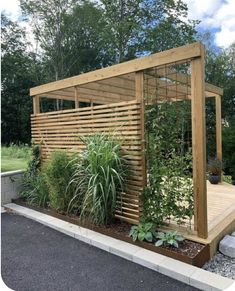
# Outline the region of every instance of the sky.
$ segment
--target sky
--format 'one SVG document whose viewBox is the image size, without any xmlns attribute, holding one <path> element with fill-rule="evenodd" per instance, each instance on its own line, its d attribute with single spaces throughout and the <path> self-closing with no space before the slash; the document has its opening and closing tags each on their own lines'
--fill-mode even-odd
<svg viewBox="0 0 235 291">
<path fill-rule="evenodd" d="M 189 11 L 189 19 L 193 19 L 202 21 L 197 28 L 200 32 L 206 31 L 210 31 L 212 33 L 215 44 L 220 47 L 226 48 L 234 42 L 235 42 L 235 0 L 182 0 L 188 5 Z M 5 9 L 5 13 L 14 21 L 20 19 L 20 13 L 19 0 L 2 0 L 0 5 L 1 11 Z M 26 30 L 30 31 L 29 28 Z"/>
</svg>

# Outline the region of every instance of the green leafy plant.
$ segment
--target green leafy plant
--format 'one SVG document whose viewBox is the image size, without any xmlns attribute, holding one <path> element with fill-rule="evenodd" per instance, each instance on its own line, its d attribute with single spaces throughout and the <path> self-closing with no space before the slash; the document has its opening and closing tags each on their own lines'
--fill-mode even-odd
<svg viewBox="0 0 235 291">
<path fill-rule="evenodd" d="M 25 198 L 28 203 L 31 204 L 36 204 L 40 206 L 44 207 L 48 206 L 49 202 L 49 194 L 48 187 L 46 182 L 46 178 L 44 173 L 39 172 L 31 181 L 31 183 L 30 188 L 21 192 L 21 197 Z"/>
<path fill-rule="evenodd" d="M 67 211 L 69 203 L 74 194 L 74 189 L 71 185 L 68 190 L 68 185 L 71 178 L 73 174 L 73 165 L 68 155 L 64 152 L 53 152 L 48 163 L 45 167 L 44 170 L 46 182 L 48 186 L 49 192 L 50 204 L 51 208 L 62 211 Z"/>
<path fill-rule="evenodd" d="M 207 166 L 207 169 L 210 175 L 212 175 L 219 176 L 221 172 L 222 168 L 222 163 L 219 159 L 215 158 L 216 159 L 210 159 Z"/>
<path fill-rule="evenodd" d="M 133 241 L 139 240 L 140 241 L 147 240 L 145 241 L 151 242 L 153 241 L 155 234 L 155 226 L 153 223 L 149 222 L 145 223 L 146 222 L 142 222 L 137 225 L 132 226 L 130 231 L 129 236 L 133 238 Z"/>
<path fill-rule="evenodd" d="M 168 246 L 166 245 L 172 246 L 178 248 L 179 246 L 178 242 L 181 242 L 185 239 L 184 238 L 181 234 L 180 236 L 177 231 L 169 231 L 167 232 L 159 232 L 156 234 L 156 238 L 157 240 L 155 244 L 155 246 L 163 246 L 161 245 Z"/>
<path fill-rule="evenodd" d="M 41 170 L 40 147 L 39 145 L 34 145 L 32 149 L 32 159 L 29 161 L 27 170 L 26 171 L 23 176 L 22 182 L 23 188 L 20 192 L 20 197 L 24 198 L 28 203 L 32 204 L 36 204 L 40 206 L 45 207 L 48 205 L 49 199 L 49 194 L 47 185 L 45 175 Z"/>
<path fill-rule="evenodd" d="M 169 155 L 167 160 L 161 165 L 161 161 L 156 165 L 158 165 L 157 169 L 153 168 L 151 169 L 151 173 L 149 179 L 149 184 L 145 189 L 142 196 L 144 209 L 144 216 L 147 221 L 152 221 L 157 225 L 161 225 L 165 222 L 173 219 L 179 224 L 184 224 L 188 219 L 190 223 L 194 212 L 193 189 L 193 183 L 192 179 L 188 173 L 190 172 L 192 158 L 190 153 L 187 153 L 183 156 L 179 156 L 173 150 Z"/>
<path fill-rule="evenodd" d="M 96 224 L 107 224 L 113 219 L 116 206 L 117 192 L 121 193 L 123 188 L 126 172 L 125 161 L 121 154 L 121 142 L 112 135 L 108 135 L 103 133 L 97 133 L 99 134 L 80 138 L 86 146 L 86 149 L 77 156 L 74 160 L 74 171 L 71 179 L 69 185 L 74 185 L 75 189 L 74 194 L 69 204 L 69 208 L 81 203 L 81 219 L 85 218 Z"/>
<path fill-rule="evenodd" d="M 232 184 L 232 176 L 228 175 L 223 175 L 223 181 L 227 183 Z"/>
</svg>

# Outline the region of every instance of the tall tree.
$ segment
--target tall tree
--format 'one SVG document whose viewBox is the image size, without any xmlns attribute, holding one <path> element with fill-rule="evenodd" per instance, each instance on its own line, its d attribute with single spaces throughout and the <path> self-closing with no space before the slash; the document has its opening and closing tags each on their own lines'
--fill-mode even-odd
<svg viewBox="0 0 235 291">
<path fill-rule="evenodd" d="M 67 0 L 53 0 L 45 1 L 37 0 L 35 1 L 21 0 L 21 7 L 28 20 L 32 25 L 35 38 L 38 42 L 40 46 L 42 58 L 44 62 L 48 81 L 62 79 L 79 73 L 98 68 L 103 66 L 106 58 L 101 35 L 103 27 L 102 14 L 102 9 L 94 2 L 89 1 Z"/>
<path fill-rule="evenodd" d="M 202 36 L 204 37 L 200 37 L 206 45 L 206 80 L 211 83 L 219 86 L 224 89 L 224 93 L 222 97 L 222 130 L 223 154 L 224 170 L 226 174 L 232 175 L 235 184 L 235 140 L 234 136 L 235 130 L 235 42 L 228 49 L 220 49 L 214 45 L 212 36 L 209 32 Z M 207 151 L 211 157 L 215 154 L 216 147 L 215 124 L 215 100 L 209 98 L 206 104 L 207 106 L 207 138 L 208 142 L 207 147 Z"/>
<path fill-rule="evenodd" d="M 32 26 L 35 38 L 38 42 L 43 55 L 44 60 L 47 64 L 48 76 L 48 80 L 57 80 L 66 77 L 67 68 L 70 68 L 70 63 L 74 60 L 70 60 L 65 53 L 65 49 L 64 48 L 65 44 L 66 32 L 65 19 L 66 15 L 70 12 L 73 6 L 77 1 L 75 0 L 50 0 L 46 1 L 36 0 L 20 0 L 21 6 L 23 13 L 28 20 Z"/>
<path fill-rule="evenodd" d="M 80 73 L 89 71 L 106 66 L 109 62 L 109 56 L 106 49 L 106 44 L 103 37 L 103 32 L 105 25 L 103 17 L 103 11 L 102 7 L 93 2 L 89 1 L 82 1 L 82 2 L 74 6 L 70 14 L 66 14 L 65 23 L 67 36 L 65 40 L 65 44 L 64 48 L 66 53 L 73 61 L 69 69 L 69 75 L 75 75 Z"/>
<path fill-rule="evenodd" d="M 166 0 L 162 1 L 156 0 L 144 1 L 148 22 L 146 27 L 145 40 L 146 48 L 149 52 L 153 52 L 162 51 L 168 49 L 186 44 L 195 41 L 196 31 L 195 27 L 198 22 L 197 20 L 188 20 L 188 9 L 187 5 L 184 1 L 180 0 Z"/>
<path fill-rule="evenodd" d="M 9 20 L 5 15 L 1 15 L 2 57 L 2 96 L 1 101 L 2 123 L 2 142 L 8 144 L 12 142 L 16 143 L 23 142 L 30 142 L 30 115 L 32 108 L 32 102 L 29 96 L 29 88 L 35 85 L 34 79 L 36 79 L 35 64 L 33 55 L 27 52 L 27 47 L 25 31 L 16 23 Z"/>
<path fill-rule="evenodd" d="M 141 4 L 142 0 L 120 0 L 116 1 L 104 0 L 100 0 L 103 6 L 104 12 L 103 16 L 106 24 L 104 31 L 104 37 L 108 45 L 107 47 L 107 51 L 111 57 L 111 61 L 115 63 L 119 63 L 129 58 L 133 58 L 135 55 L 135 47 L 138 42 L 138 36 L 142 28 L 141 23 L 141 19 L 143 16 L 143 9 L 141 8 Z"/>
<path fill-rule="evenodd" d="M 104 32 L 104 36 L 108 45 L 108 49 L 113 61 L 117 63 L 148 53 L 160 51 L 185 44 L 194 41 L 196 33 L 195 29 L 196 21 L 191 21 L 187 19 L 187 5 L 181 0 L 121 0 L 117 1 L 101 0 L 104 11 L 104 17 L 106 25 Z"/>
</svg>

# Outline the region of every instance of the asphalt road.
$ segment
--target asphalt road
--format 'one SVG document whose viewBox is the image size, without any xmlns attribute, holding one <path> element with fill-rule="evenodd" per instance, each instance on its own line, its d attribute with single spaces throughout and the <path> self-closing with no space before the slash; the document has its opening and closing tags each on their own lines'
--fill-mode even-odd
<svg viewBox="0 0 235 291">
<path fill-rule="evenodd" d="M 45 226 L 21 216 L 5 213 L 1 215 L 2 222 L 2 262 L 2 278 L 6 285 L 14 290 L 32 291 L 37 290 L 45 291 L 48 290 L 58 291 L 62 290 L 85 291 L 97 291 L 144 290 L 179 291 L 188 290 L 193 291 L 198 289 L 193 288 L 175 280 L 151 270 L 91 246 L 67 236 Z"/>
</svg>

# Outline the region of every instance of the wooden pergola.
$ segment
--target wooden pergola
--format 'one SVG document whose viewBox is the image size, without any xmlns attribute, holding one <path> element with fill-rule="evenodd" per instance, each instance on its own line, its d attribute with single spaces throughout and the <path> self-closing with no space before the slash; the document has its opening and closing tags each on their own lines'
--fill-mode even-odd
<svg viewBox="0 0 235 291">
<path fill-rule="evenodd" d="M 79 134 L 89 134 L 94 131 L 108 131 L 115 126 L 119 129 L 120 135 L 125 139 L 124 148 L 130 156 L 129 163 L 133 169 L 133 177 L 129 178 L 128 191 L 124 197 L 122 209 L 117 213 L 117 217 L 133 223 L 138 222 L 142 209 L 141 203 L 138 196 L 146 185 L 145 146 L 145 127 L 144 123 L 145 101 L 144 94 L 145 74 L 151 75 L 151 70 L 157 68 L 158 75 L 154 83 L 150 86 L 150 90 L 155 90 L 156 83 L 159 87 L 158 94 L 158 100 L 151 102 L 158 102 L 161 98 L 166 97 L 173 101 L 184 99 L 191 100 L 192 142 L 193 167 L 194 201 L 195 206 L 194 221 L 194 228 L 200 238 L 208 238 L 206 169 L 206 144 L 205 121 L 205 97 L 214 97 L 216 106 L 216 146 L 217 158 L 222 161 L 221 116 L 221 97 L 224 91 L 220 88 L 205 82 L 205 72 L 204 47 L 201 43 L 198 42 L 158 53 L 76 76 L 31 88 L 30 94 L 33 98 L 32 133 L 32 138 L 35 143 L 43 142 L 43 157 L 47 158 L 54 149 L 71 149 L 71 151 L 81 150 L 84 146 L 74 139 Z M 74 108 L 63 111 L 40 113 L 40 98 L 48 98 L 74 101 Z M 170 70 L 170 64 L 182 64 L 187 62 L 191 65 L 189 75 Z M 168 86 L 167 91 L 163 87 L 166 77 L 173 86 Z M 87 102 L 89 107 L 81 108 L 80 102 Z M 177 85 L 177 92 L 173 87 Z"/>
</svg>

